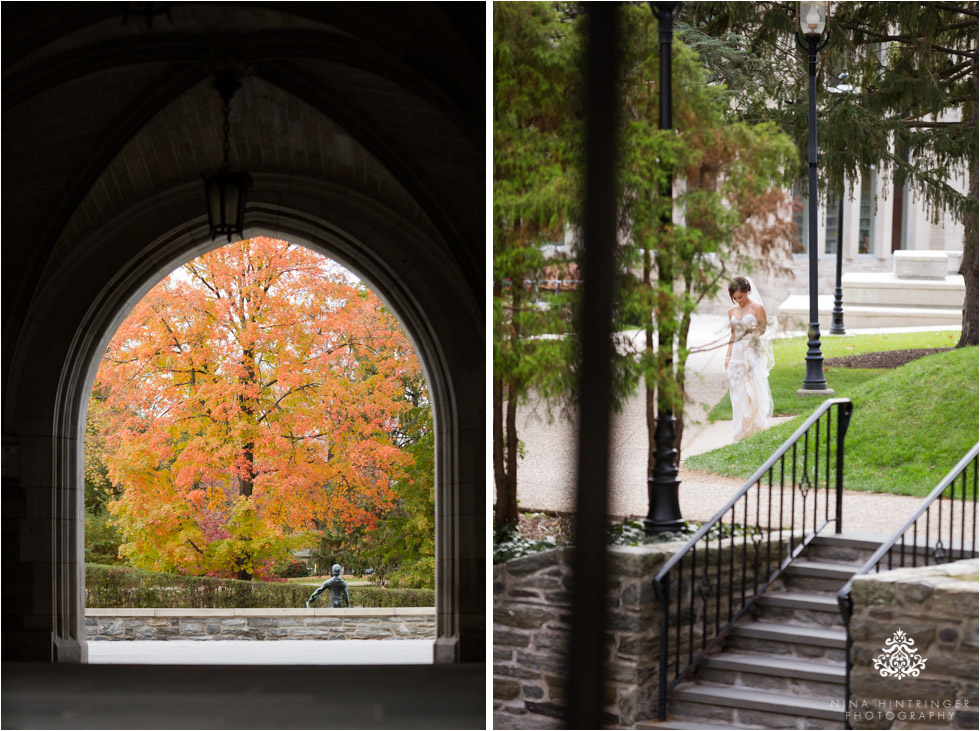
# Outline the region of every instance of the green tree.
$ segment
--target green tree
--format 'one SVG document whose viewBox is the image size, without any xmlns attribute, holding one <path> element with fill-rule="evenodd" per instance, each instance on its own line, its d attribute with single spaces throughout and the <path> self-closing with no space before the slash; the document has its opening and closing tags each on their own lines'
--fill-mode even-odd
<svg viewBox="0 0 980 731">
<path fill-rule="evenodd" d="M 266 574 L 273 563 L 312 543 L 318 521 L 348 527 L 371 526 L 393 499 L 392 484 L 401 478 L 412 457 L 393 443 L 391 434 L 405 408 L 403 378 L 422 372 L 408 340 L 382 302 L 323 256 L 284 241 L 261 237 L 223 246 L 185 265 L 141 299 L 113 337 L 97 374 L 95 392 L 106 397 L 105 404 L 93 403 L 90 414 L 105 416 L 100 456 L 120 494 L 108 504 L 115 523 L 126 539 L 120 551 L 141 568 L 235 575 L 242 580 Z"/>
<path fill-rule="evenodd" d="M 854 180 L 870 166 L 891 174 L 898 185 L 908 181 L 923 197 L 934 216 L 944 211 L 965 226 L 961 272 L 967 285 L 960 346 L 978 344 L 977 202 L 978 198 L 977 58 L 978 10 L 976 2 L 834 2 L 829 22 L 830 42 L 818 57 L 819 155 L 823 190 L 831 202 L 841 194 L 845 175 Z M 685 20 L 697 29 L 698 40 L 718 53 L 721 44 L 706 39 L 728 39 L 728 53 L 743 58 L 740 68 L 752 68 L 752 77 L 733 72 L 735 86 L 746 91 L 741 97 L 740 111 L 749 116 L 774 120 L 792 135 L 806 161 L 807 122 L 805 105 L 786 105 L 789 100 L 806 98 L 807 70 L 803 55 L 795 46 L 796 18 L 793 6 L 779 3 L 701 2 L 685 4 Z M 844 70 L 854 91 L 846 96 L 826 92 Z M 967 178 L 967 190 L 958 190 L 951 182 L 960 174 Z M 754 74 L 762 65 L 769 73 Z"/>
<path fill-rule="evenodd" d="M 703 299 L 715 295 L 721 283 L 736 273 L 773 266 L 775 251 L 788 249 L 793 225 L 779 212 L 789 204 L 783 187 L 797 160 L 792 141 L 771 122 L 752 124 L 727 117 L 731 95 L 723 84 L 708 84 L 708 73 L 699 57 L 679 39 L 673 43 L 673 130 L 659 130 L 659 55 L 657 22 L 645 5 L 624 8 L 624 37 L 628 55 L 624 83 L 625 125 L 621 141 L 625 192 L 621 209 L 623 228 L 630 230 L 638 277 L 625 276 L 622 300 L 640 312 L 646 339 L 638 360 L 644 381 L 648 435 L 648 469 L 652 469 L 658 395 L 676 418 L 676 446 L 679 452 L 684 426 L 684 395 L 691 316 Z M 661 192 L 668 173 L 681 183 L 674 200 L 665 199 Z M 678 210 L 673 223 L 665 228 L 662 224 L 671 204 Z M 672 348 L 655 347 L 654 333 L 665 335 Z M 659 268 L 663 267 L 671 285 L 665 286 Z"/>
<path fill-rule="evenodd" d="M 329 524 L 322 532 L 313 558 L 325 574 L 332 563 L 340 563 L 348 572 L 358 575 L 365 569 L 372 569 L 374 582 L 395 587 L 434 589 L 435 565 L 435 540 L 434 437 L 431 408 L 424 379 L 419 371 L 403 378 L 404 397 L 411 405 L 402 412 L 391 434 L 393 443 L 412 457 L 412 462 L 404 469 L 404 476 L 393 482 L 391 506 L 378 515 L 375 526 L 346 527 L 340 524 Z"/>
<path fill-rule="evenodd" d="M 624 50 L 620 227 L 630 241 L 618 247 L 619 275 L 616 326 L 621 332 L 639 326 L 646 331 L 645 349 L 629 353 L 623 332 L 619 336 L 613 407 L 634 393 L 640 377 L 645 381 L 651 461 L 655 423 L 654 403 L 659 392 L 672 406 L 677 422 L 677 445 L 682 437 L 687 338 L 692 314 L 701 300 L 715 293 L 733 265 L 747 271 L 755 260 L 766 266 L 774 249 L 789 246 L 792 225 L 778 210 L 789 203 L 783 188 L 796 164 L 792 142 L 773 124 L 727 119 L 732 93 L 725 85 L 708 83 L 707 74 L 697 55 L 678 41 L 674 58 L 675 131 L 659 131 L 658 47 L 656 22 L 645 4 L 624 8 Z M 582 42 L 578 5 L 505 3 L 494 6 L 494 459 L 497 499 L 494 516 L 500 525 L 517 518 L 516 492 L 519 443 L 516 427 L 516 405 L 532 393 L 542 399 L 567 402 L 575 374 L 576 341 L 569 325 L 575 301 L 536 307 L 528 288 L 554 262 L 543 257 L 541 243 L 559 237 L 564 225 L 576 222 L 577 150 L 581 148 L 581 118 L 574 104 Z M 669 171 L 687 186 L 677 202 L 685 220 L 664 230 L 660 224 L 669 202 L 661 196 L 661 184 Z M 655 327 L 667 333 L 677 355 L 668 362 L 667 350 L 657 353 L 653 344 Z M 657 266 L 670 265 L 672 286 L 658 286 Z M 715 49 L 731 57 L 739 53 L 730 46 Z"/>
<path fill-rule="evenodd" d="M 567 295 L 560 295 L 547 306 L 539 305 L 533 289 L 551 267 L 551 279 L 575 278 L 559 261 L 546 261 L 541 244 L 560 240 L 571 204 L 574 127 L 578 124 L 571 99 L 574 62 L 569 33 L 572 26 L 557 3 L 495 3 L 493 7 L 493 329 L 493 462 L 496 492 L 495 521 L 506 524 L 517 519 L 517 464 L 520 448 L 516 422 L 516 407 L 533 391 L 547 400 L 567 391 L 568 342 L 539 336 L 564 334 L 568 329 Z"/>
<path fill-rule="evenodd" d="M 88 408 L 84 451 L 85 521 L 85 559 L 87 563 L 110 564 L 121 564 L 126 562 L 119 556 L 119 550 L 124 540 L 118 529 L 113 523 L 107 505 L 120 494 L 119 488 L 113 485 L 109 478 L 109 467 L 103 462 L 106 448 L 104 431 L 108 428 L 111 419 L 107 411 L 106 394 L 97 386 L 93 391 Z"/>
<path fill-rule="evenodd" d="M 379 519 L 376 526 L 365 534 L 362 555 L 377 572 L 376 578 L 383 583 L 396 587 L 435 589 L 435 543 L 434 434 L 432 426 L 432 414 L 424 382 L 420 375 L 415 379 L 405 379 L 406 398 L 413 405 L 401 417 L 395 442 L 414 458 L 404 477 L 396 482 L 393 488 L 395 495 L 392 507 Z"/>
</svg>

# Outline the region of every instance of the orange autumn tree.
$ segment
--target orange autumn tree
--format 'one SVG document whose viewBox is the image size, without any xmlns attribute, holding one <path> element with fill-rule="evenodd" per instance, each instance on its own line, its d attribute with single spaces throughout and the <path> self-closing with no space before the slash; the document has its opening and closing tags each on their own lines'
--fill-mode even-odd
<svg viewBox="0 0 980 731">
<path fill-rule="evenodd" d="M 393 487 L 413 458 L 395 443 L 400 415 L 413 406 L 405 397 L 404 382 L 417 379 L 422 371 L 405 335 L 380 300 L 337 265 L 307 249 L 280 240 L 257 238 L 225 246 L 187 264 L 155 287 L 140 301 L 114 336 L 100 365 L 93 393 L 106 397 L 97 410 L 104 420 L 102 461 L 119 493 L 108 507 L 125 540 L 119 551 L 132 563 L 146 569 L 251 578 L 296 548 L 314 545 L 317 530 L 329 525 L 342 530 L 373 526 L 378 515 L 392 507 Z"/>
</svg>

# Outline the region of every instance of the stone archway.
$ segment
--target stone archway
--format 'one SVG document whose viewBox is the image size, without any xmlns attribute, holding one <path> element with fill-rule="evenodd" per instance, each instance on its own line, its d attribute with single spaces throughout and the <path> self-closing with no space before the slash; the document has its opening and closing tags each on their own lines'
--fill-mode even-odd
<svg viewBox="0 0 980 731">
<path fill-rule="evenodd" d="M 391 209 L 320 181 L 257 175 L 244 236 L 269 235 L 305 245 L 336 260 L 364 279 L 395 313 L 416 347 L 432 394 L 436 443 L 437 663 L 481 658 L 484 643 L 482 594 L 465 583 L 484 574 L 484 548 L 478 538 L 483 499 L 475 488 L 483 440 L 471 438 L 482 431 L 483 364 L 482 339 L 460 337 L 480 321 L 479 309 L 429 237 Z M 208 241 L 206 220 L 200 214 L 200 185 L 183 185 L 139 203 L 94 232 L 38 294 L 30 346 L 18 352 L 12 369 L 19 393 L 51 394 L 41 402 L 17 397 L 12 420 L 21 424 L 49 410 L 51 431 L 15 442 L 24 485 L 23 466 L 41 466 L 49 458 L 51 479 L 32 474 L 30 489 L 52 494 L 49 523 L 42 504 L 33 517 L 39 538 L 50 524 L 51 563 L 34 564 L 35 582 L 51 586 L 51 653 L 54 661 L 86 660 L 83 625 L 83 451 L 85 407 L 99 357 L 126 313 L 155 283 L 179 265 L 222 244 Z M 37 625 L 44 625 L 46 611 L 34 615 Z"/>
<path fill-rule="evenodd" d="M 4 153 L 2 413 L 4 498 L 3 605 L 4 659 L 50 662 L 84 659 L 80 620 L 82 533 L 78 472 L 83 452 L 80 427 L 95 356 L 142 289 L 211 246 L 204 235 L 203 179 L 222 164 L 221 104 L 210 83 L 215 67 L 228 64 L 240 73 L 242 85 L 231 105 L 230 164 L 253 175 L 244 234 L 265 233 L 312 246 L 336 258 L 364 277 L 389 304 L 418 348 L 433 392 L 437 437 L 438 660 L 482 660 L 485 652 L 484 295 L 485 230 L 484 7 L 473 4 L 397 4 L 382 11 L 354 3 L 176 3 L 146 8 L 141 18 L 126 4 L 97 2 L 72 5 L 59 14 L 37 3 L 4 5 Z"/>
</svg>

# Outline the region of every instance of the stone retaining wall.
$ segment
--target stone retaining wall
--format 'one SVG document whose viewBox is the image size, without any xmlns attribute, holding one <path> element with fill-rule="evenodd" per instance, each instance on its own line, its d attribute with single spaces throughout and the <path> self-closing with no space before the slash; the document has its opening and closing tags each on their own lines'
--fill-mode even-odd
<svg viewBox="0 0 980 731">
<path fill-rule="evenodd" d="M 978 605 L 980 586 L 977 579 L 980 561 L 973 559 L 935 566 L 899 569 L 855 578 L 852 590 L 854 609 L 851 621 L 851 725 L 856 729 L 978 728 Z M 883 676 L 874 661 L 889 671 L 898 665 L 889 661 L 888 648 L 899 629 L 906 635 L 925 664 L 913 677 Z"/>
<path fill-rule="evenodd" d="M 344 609 L 113 609 L 85 609 L 86 639 L 90 641 L 175 640 L 329 640 L 362 639 L 378 640 L 435 639 L 435 608 L 358 608 Z"/>
<path fill-rule="evenodd" d="M 498 728 L 557 728 L 562 722 L 566 695 L 565 678 L 570 626 L 572 546 L 514 559 L 494 566 L 493 581 L 494 726 Z M 686 542 L 637 546 L 608 546 L 608 573 L 604 580 L 597 576 L 589 590 L 605 591 L 607 598 L 607 680 L 604 693 L 605 727 L 632 728 L 638 719 L 652 717 L 656 709 L 659 671 L 661 615 L 651 582 L 656 573 Z M 725 591 L 695 595 L 693 631 L 696 647 L 699 651 L 702 626 L 713 630 L 715 612 L 719 610 L 727 622 L 727 576 L 735 577 L 740 599 L 741 579 L 745 575 L 749 596 L 756 576 L 767 576 L 764 542 L 761 549 L 741 538 L 721 542 L 721 578 Z M 671 601 L 671 626 L 668 635 L 668 650 L 672 661 L 679 643 L 681 657 L 686 658 L 692 614 L 689 582 L 678 613 L 676 598 Z M 697 551 L 698 587 L 704 566 L 712 566 L 708 583 L 717 586 L 718 547 L 714 543 L 710 549 Z M 681 622 L 678 644 L 677 621 L 679 614 Z"/>
</svg>

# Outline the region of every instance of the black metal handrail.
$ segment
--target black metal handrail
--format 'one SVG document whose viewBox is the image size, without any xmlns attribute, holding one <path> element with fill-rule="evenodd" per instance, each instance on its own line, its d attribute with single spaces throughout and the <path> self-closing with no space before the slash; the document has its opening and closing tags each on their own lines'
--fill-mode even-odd
<svg viewBox="0 0 980 731">
<path fill-rule="evenodd" d="M 838 605 L 847 633 L 845 652 L 845 708 L 849 708 L 850 699 L 851 643 L 850 621 L 853 611 L 851 592 L 854 577 L 895 568 L 935 565 L 977 556 L 978 455 L 980 448 L 979 441 L 967 453 L 934 488 L 913 514 L 888 540 L 883 543 L 840 590 L 837 596 Z M 931 537 L 932 516 L 931 512 L 934 504 L 938 504 L 936 513 L 934 541 Z M 973 468 L 972 485 L 972 497 L 968 500 L 967 492 L 970 464 Z M 953 539 L 959 512 L 959 544 Z M 966 547 L 968 529 L 971 535 L 969 552 Z M 851 728 L 848 715 L 845 720 L 845 728 Z M 906 542 L 906 535 L 912 531 L 910 544 Z M 943 512 L 944 498 L 949 507 Z M 968 508 L 973 514 L 967 522 Z M 958 512 L 956 508 L 957 499 L 960 503 Z M 961 489 L 957 498 L 957 484 Z M 925 523 L 920 531 L 920 520 Z M 945 531 L 946 543 L 942 542 Z"/>
<path fill-rule="evenodd" d="M 715 647 L 724 634 L 827 524 L 834 521 L 837 534 L 841 531 L 844 439 L 854 406 L 849 399 L 826 399 L 747 481 L 743 487 L 663 566 L 652 581 L 661 612 L 658 718 L 665 721 L 667 693 L 680 683 L 705 654 Z M 734 560 L 737 532 L 743 534 L 741 569 L 736 571 Z M 728 571 L 723 570 L 723 538 L 727 539 Z M 773 488 L 778 470 L 778 497 L 773 501 Z M 832 482 L 835 490 L 833 516 L 830 507 Z M 722 588 L 727 583 L 727 604 L 722 601 Z M 763 499 L 764 480 L 768 487 L 768 497 Z M 682 636 L 683 619 L 687 619 L 686 633 Z M 696 632 L 696 617 L 700 619 L 700 632 Z M 673 617 L 674 637 L 669 637 Z M 821 492 L 821 469 L 825 489 Z M 824 497 L 821 519 L 820 496 Z M 722 614 L 728 612 L 723 625 Z"/>
</svg>

